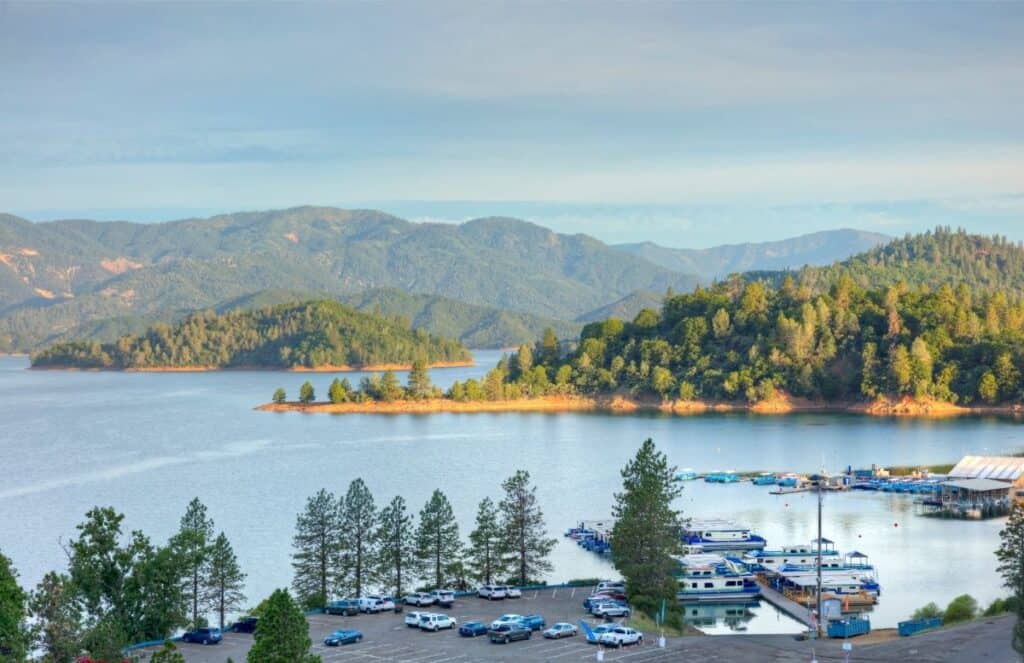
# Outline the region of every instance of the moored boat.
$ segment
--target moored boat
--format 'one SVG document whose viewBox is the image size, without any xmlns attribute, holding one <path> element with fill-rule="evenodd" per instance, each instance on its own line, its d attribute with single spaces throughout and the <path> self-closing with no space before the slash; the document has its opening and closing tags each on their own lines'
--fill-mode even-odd
<svg viewBox="0 0 1024 663">
<path fill-rule="evenodd" d="M 699 545 L 705 551 L 735 551 L 761 549 L 765 548 L 766 542 L 764 538 L 752 533 L 750 528 L 729 520 L 719 519 L 694 519 L 685 527 L 682 537 L 683 543 L 689 545 Z"/>
</svg>

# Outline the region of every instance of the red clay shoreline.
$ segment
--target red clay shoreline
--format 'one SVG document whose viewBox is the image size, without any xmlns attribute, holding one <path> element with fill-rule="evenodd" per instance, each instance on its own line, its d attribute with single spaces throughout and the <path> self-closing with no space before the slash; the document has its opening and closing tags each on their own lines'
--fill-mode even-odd
<svg viewBox="0 0 1024 663">
<path fill-rule="evenodd" d="M 871 402 L 820 402 L 782 397 L 756 403 L 704 401 L 662 401 L 614 395 L 593 397 L 579 396 L 550 396 L 512 400 L 460 402 L 445 398 L 420 400 L 353 402 L 334 404 L 327 402 L 304 404 L 295 402 L 263 404 L 254 409 L 262 411 L 342 414 L 412 414 L 494 412 L 559 412 L 582 411 L 615 413 L 656 412 L 681 416 L 709 413 L 744 412 L 767 415 L 780 415 L 811 412 L 860 414 L 874 416 L 935 418 L 980 414 L 1024 415 L 1024 405 L 964 407 L 938 401 L 909 399 L 893 400 L 881 399 Z"/>
</svg>

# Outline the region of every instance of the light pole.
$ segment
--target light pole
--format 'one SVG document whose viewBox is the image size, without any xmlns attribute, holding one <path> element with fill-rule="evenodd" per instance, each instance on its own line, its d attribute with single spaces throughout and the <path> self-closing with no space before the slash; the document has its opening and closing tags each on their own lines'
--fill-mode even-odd
<svg viewBox="0 0 1024 663">
<path fill-rule="evenodd" d="M 822 475 L 819 475 L 818 483 L 817 526 L 818 531 L 817 542 L 817 570 L 816 617 L 817 635 L 820 639 L 822 635 L 822 510 L 823 502 Z"/>
</svg>

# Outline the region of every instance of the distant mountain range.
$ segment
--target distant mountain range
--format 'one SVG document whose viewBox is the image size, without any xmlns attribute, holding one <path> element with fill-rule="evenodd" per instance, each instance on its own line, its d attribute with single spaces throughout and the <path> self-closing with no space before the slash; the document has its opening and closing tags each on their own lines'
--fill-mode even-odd
<svg viewBox="0 0 1024 663">
<path fill-rule="evenodd" d="M 0 351 L 27 351 L 62 339 L 85 338 L 108 341 L 127 333 L 138 334 L 156 321 L 175 322 L 192 311 L 282 303 L 289 298 L 332 297 L 363 311 L 373 310 L 474 347 L 502 347 L 532 339 L 549 325 L 562 337 L 575 335 L 582 322 L 614 315 L 630 318 L 641 308 L 657 305 L 665 290 L 685 291 L 737 268 L 772 269 L 822 263 L 859 252 L 866 242 L 876 245 L 884 237 L 852 230 L 823 233 L 780 242 L 692 251 L 649 244 L 609 246 L 588 235 L 562 235 L 532 223 L 512 218 L 483 218 L 461 224 L 413 223 L 378 211 L 303 207 L 284 210 L 241 213 L 153 224 L 72 220 L 37 223 L 0 213 Z"/>
<path fill-rule="evenodd" d="M 697 275 L 703 282 L 723 278 L 733 273 L 794 269 L 809 265 L 820 266 L 843 260 L 891 241 L 892 237 L 877 233 L 848 229 L 812 233 L 778 241 L 722 245 L 706 249 L 683 249 L 669 248 L 650 242 L 612 245 L 616 249 L 644 259 L 673 271 Z"/>
</svg>

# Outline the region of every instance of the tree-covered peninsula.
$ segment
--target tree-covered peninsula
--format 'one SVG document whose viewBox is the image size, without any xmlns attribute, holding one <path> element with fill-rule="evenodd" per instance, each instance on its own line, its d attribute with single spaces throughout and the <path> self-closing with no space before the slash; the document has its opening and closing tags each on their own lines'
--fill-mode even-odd
<svg viewBox="0 0 1024 663">
<path fill-rule="evenodd" d="M 383 317 L 360 312 L 334 301 L 322 300 L 217 314 L 209 311 L 191 315 L 175 327 L 157 324 L 140 336 L 124 336 L 114 343 L 74 342 L 56 344 L 31 356 L 32 367 L 131 370 L 255 368 L 292 369 L 355 369 L 376 366 L 409 366 L 417 359 L 431 365 L 471 362 L 471 356 L 468 350 L 456 341 L 431 335 Z"/>
</svg>

